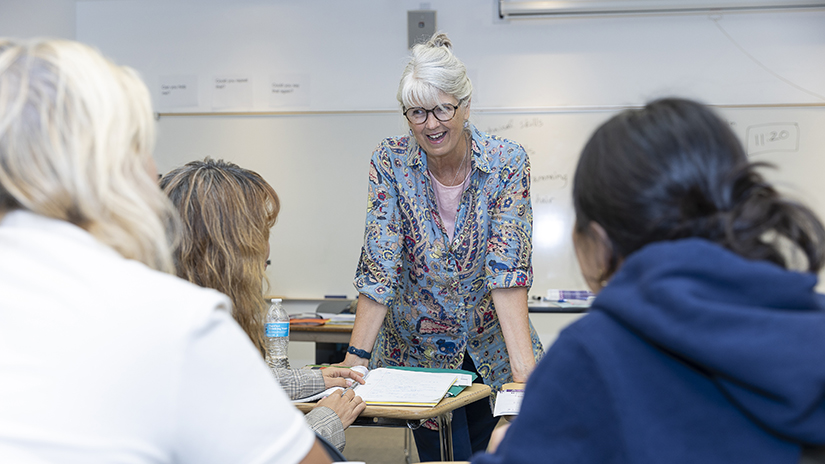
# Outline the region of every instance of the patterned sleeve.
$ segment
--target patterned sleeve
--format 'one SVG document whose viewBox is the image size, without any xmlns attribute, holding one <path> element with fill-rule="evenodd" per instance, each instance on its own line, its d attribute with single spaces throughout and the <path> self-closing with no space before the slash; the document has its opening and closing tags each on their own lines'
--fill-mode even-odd
<svg viewBox="0 0 825 464">
<path fill-rule="evenodd" d="M 305 417 L 308 424 L 311 429 L 326 440 L 340 451 L 343 451 L 346 443 L 346 438 L 342 422 L 333 410 L 325 406 L 320 406 L 312 409 Z"/>
<path fill-rule="evenodd" d="M 273 368 L 272 371 L 281 386 L 291 400 L 307 397 L 320 392 L 325 389 L 323 377 L 320 370 L 306 369 L 287 369 Z"/>
<path fill-rule="evenodd" d="M 401 254 L 400 217 L 398 205 L 398 190 L 388 147 L 383 144 L 374 153 L 371 161 L 369 173 L 368 200 L 364 241 L 354 283 L 356 289 L 380 304 L 390 306 L 395 296 L 396 275 L 401 265 Z"/>
<path fill-rule="evenodd" d="M 492 288 L 530 287 L 533 279 L 531 262 L 532 244 L 532 208 L 530 194 L 530 164 L 526 153 L 521 146 L 515 145 L 510 148 L 512 159 L 497 172 L 502 188 L 490 212 L 491 224 L 491 235 L 488 245 L 486 261 L 487 288 Z"/>
</svg>

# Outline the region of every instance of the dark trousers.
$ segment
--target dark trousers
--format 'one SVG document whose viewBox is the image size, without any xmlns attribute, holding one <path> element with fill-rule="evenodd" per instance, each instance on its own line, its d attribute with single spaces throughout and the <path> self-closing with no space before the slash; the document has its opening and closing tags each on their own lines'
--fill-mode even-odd
<svg viewBox="0 0 825 464">
<path fill-rule="evenodd" d="M 493 417 L 488 399 L 483 399 L 454 410 L 451 422 L 454 460 L 459 461 L 468 461 L 473 453 L 486 450 L 491 435 L 498 422 L 497 418 Z M 440 451 L 439 432 L 421 427 L 413 431 L 420 462 L 441 460 Z M 478 373 L 468 353 L 465 353 L 462 369 Z M 480 376 L 476 379 L 476 383 L 483 383 Z"/>
</svg>

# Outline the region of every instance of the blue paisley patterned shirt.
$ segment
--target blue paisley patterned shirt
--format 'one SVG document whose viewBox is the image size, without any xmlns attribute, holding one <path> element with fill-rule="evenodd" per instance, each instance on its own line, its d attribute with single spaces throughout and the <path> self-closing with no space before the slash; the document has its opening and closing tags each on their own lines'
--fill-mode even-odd
<svg viewBox="0 0 825 464">
<path fill-rule="evenodd" d="M 427 158 L 412 136 L 385 139 L 373 154 L 370 167 L 365 239 L 355 279 L 355 289 L 389 309 L 378 335 L 371 360 L 371 368 L 385 365 L 445 368 L 460 368 L 466 349 L 486 384 L 497 390 L 512 378 L 505 342 L 491 296 L 491 289 L 530 286 L 532 282 L 531 252 L 532 212 L 530 197 L 530 168 L 527 154 L 521 146 L 508 140 L 486 134 L 472 127 L 472 171 L 469 184 L 462 196 L 456 218 L 454 240 L 450 242 L 440 218 L 431 181 L 427 173 Z M 530 328 L 534 354 L 538 361 L 543 351 L 532 324 Z"/>
</svg>

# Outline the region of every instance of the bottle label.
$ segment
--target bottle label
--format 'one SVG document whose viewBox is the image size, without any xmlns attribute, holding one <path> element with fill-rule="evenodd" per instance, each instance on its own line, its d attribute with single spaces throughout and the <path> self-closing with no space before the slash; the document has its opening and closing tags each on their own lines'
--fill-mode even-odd
<svg viewBox="0 0 825 464">
<path fill-rule="evenodd" d="M 289 337 L 289 322 L 275 322 L 271 323 L 266 323 L 266 337 Z"/>
</svg>

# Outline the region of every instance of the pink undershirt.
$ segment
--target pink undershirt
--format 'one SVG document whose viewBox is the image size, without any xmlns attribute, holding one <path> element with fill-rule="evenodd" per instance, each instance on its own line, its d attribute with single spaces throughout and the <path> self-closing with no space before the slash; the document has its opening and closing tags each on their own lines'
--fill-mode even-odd
<svg viewBox="0 0 825 464">
<path fill-rule="evenodd" d="M 432 181 L 440 216 L 450 241 L 453 240 L 455 225 L 458 209 L 462 195 L 468 183 L 472 170 L 470 170 L 462 183 L 454 186 L 445 186 L 436 180 L 436 179 L 428 169 L 428 174 Z"/>
</svg>

